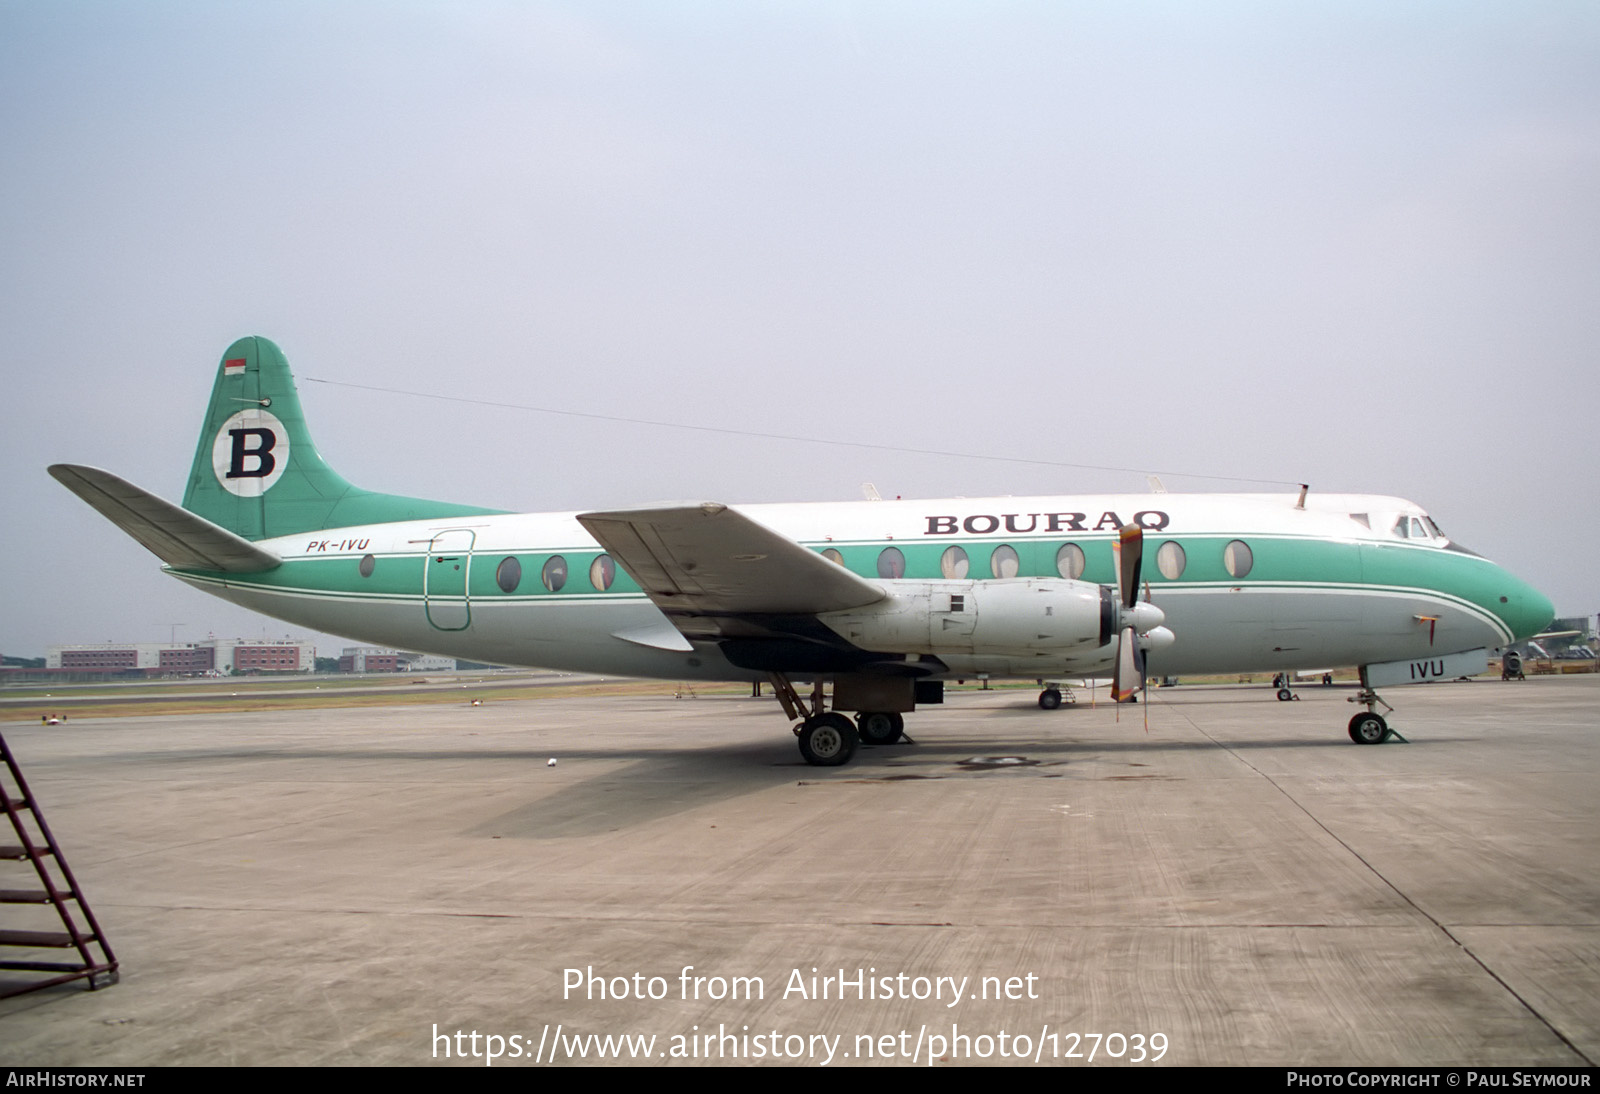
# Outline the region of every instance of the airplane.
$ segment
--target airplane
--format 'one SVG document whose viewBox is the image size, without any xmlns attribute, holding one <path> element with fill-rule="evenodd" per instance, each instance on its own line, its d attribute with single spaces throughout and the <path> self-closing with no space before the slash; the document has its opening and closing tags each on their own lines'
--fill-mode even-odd
<svg viewBox="0 0 1600 1094">
<path fill-rule="evenodd" d="M 1044 710 L 1062 705 L 1061 682 L 1111 675 L 1114 700 L 1135 701 L 1152 660 L 1164 676 L 1281 671 L 1340 664 L 1360 665 L 1361 686 L 1347 731 L 1353 742 L 1377 745 L 1392 736 L 1376 689 L 1482 673 L 1489 651 L 1537 633 L 1555 616 L 1550 600 L 1499 566 L 1450 540 L 1419 505 L 1395 497 L 1332 494 L 1169 494 L 907 500 L 737 506 L 704 502 L 605 511 L 523 514 L 363 490 L 343 479 L 317 452 L 284 353 L 265 337 L 238 339 L 222 355 L 181 507 L 99 468 L 57 463 L 48 472 L 159 557 L 170 575 L 213 595 L 288 622 L 377 644 L 499 664 L 688 681 L 771 681 L 808 764 L 844 765 L 862 742 L 891 745 L 904 735 L 904 714 L 942 701 L 944 681 L 975 677 L 1037 679 Z M 1145 539 L 1153 540 L 1154 567 L 1144 567 Z"/>
</svg>

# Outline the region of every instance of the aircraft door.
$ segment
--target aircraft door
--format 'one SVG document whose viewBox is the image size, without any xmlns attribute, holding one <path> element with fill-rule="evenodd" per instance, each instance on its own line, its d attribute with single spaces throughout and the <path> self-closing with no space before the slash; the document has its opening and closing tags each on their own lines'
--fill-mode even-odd
<svg viewBox="0 0 1600 1094">
<path fill-rule="evenodd" d="M 451 529 L 436 534 L 430 542 L 424 570 L 424 600 L 427 619 L 434 628 L 444 631 L 462 631 L 470 625 L 470 609 L 468 585 L 472 549 L 476 533 L 466 529 Z"/>
</svg>

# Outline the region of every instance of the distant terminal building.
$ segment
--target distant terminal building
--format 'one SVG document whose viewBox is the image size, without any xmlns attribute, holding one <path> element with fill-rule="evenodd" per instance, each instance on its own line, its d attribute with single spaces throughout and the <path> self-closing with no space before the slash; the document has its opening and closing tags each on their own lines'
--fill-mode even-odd
<svg viewBox="0 0 1600 1094">
<path fill-rule="evenodd" d="M 342 650 L 339 662 L 339 671 L 346 673 L 395 672 L 400 670 L 400 651 L 365 647 L 349 647 Z"/>
<path fill-rule="evenodd" d="M 456 671 L 456 659 L 390 649 L 363 647 L 350 647 L 344 649 L 339 660 L 339 672 L 357 673 L 417 671 Z"/>
<path fill-rule="evenodd" d="M 403 671 L 414 672 L 451 672 L 456 671 L 458 667 L 456 659 L 437 655 L 407 654 L 408 660 L 404 661 L 402 665 Z"/>
<path fill-rule="evenodd" d="M 190 643 L 105 643 L 50 646 L 46 656 L 46 670 L 54 673 L 116 675 L 185 675 L 314 672 L 316 657 L 315 644 L 306 640 L 211 639 Z"/>
</svg>

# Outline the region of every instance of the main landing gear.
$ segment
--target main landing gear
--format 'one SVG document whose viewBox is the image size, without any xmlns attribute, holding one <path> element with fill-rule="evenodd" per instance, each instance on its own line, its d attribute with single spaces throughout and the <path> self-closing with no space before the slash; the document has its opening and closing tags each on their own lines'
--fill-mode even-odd
<svg viewBox="0 0 1600 1094">
<path fill-rule="evenodd" d="M 794 728 L 801 754 L 808 764 L 816 766 L 841 766 L 852 758 L 860 742 L 872 745 L 890 745 L 901 739 L 904 729 L 904 717 L 898 712 L 870 711 L 859 713 L 854 721 L 839 711 L 824 711 L 825 699 L 823 680 L 814 681 L 809 701 L 798 693 L 784 674 L 775 672 L 770 675 L 775 691 L 787 717 L 800 720 Z"/>
<path fill-rule="evenodd" d="M 856 718 L 856 727 L 860 740 L 869 745 L 881 746 L 890 745 L 900 740 L 904 730 L 904 718 L 899 712 L 860 712 Z"/>
<path fill-rule="evenodd" d="M 800 752 L 807 762 L 815 766 L 838 766 L 848 762 L 855 752 L 858 742 L 858 732 L 848 717 L 837 712 L 827 712 L 807 717 L 796 729 Z"/>
<path fill-rule="evenodd" d="M 1040 681 L 1045 685 L 1038 698 L 1038 705 L 1043 710 L 1049 711 L 1058 709 L 1065 703 L 1075 703 L 1075 696 L 1069 687 L 1064 693 L 1060 685 L 1056 683 Z"/>
</svg>

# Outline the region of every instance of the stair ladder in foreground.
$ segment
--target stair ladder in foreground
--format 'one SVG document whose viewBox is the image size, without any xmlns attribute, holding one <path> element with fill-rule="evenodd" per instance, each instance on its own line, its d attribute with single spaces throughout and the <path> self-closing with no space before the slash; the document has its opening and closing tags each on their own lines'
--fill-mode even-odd
<svg viewBox="0 0 1600 1094">
<path fill-rule="evenodd" d="M 0 970 L 56 974 L 14 987 L 0 985 L 0 999 L 86 977 L 91 991 L 118 982 L 118 964 L 50 830 L 4 738 L 0 735 L 0 751 L 6 771 L 0 774 L 0 803 L 14 831 L 16 843 L 8 842 L 0 828 L 0 861 L 32 862 L 37 888 L 0 888 L 0 905 L 53 906 L 65 931 L 18 930 L 0 926 L 0 948 L 31 950 L 77 950 L 77 961 L 15 960 L 0 956 Z M 0 885 L 15 884 L 16 867 L 7 867 Z M 87 929 L 80 927 L 68 904 L 75 902 Z M 103 958 L 96 958 L 91 947 L 97 947 Z"/>
</svg>

